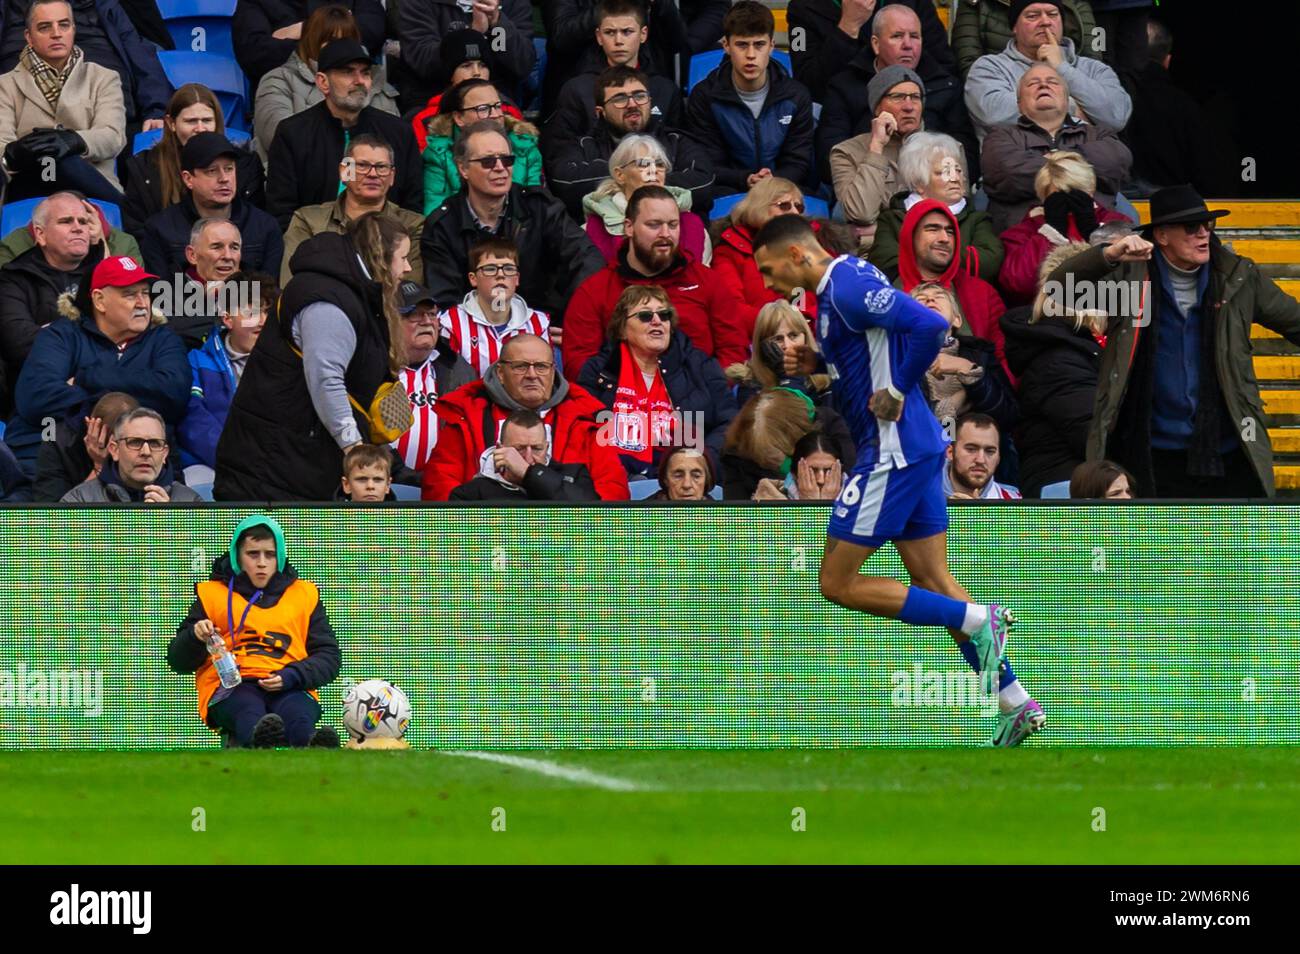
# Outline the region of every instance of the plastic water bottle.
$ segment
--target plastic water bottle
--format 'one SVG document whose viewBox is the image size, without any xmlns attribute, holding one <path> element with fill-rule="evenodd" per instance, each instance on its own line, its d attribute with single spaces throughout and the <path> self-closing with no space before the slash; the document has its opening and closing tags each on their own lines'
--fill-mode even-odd
<svg viewBox="0 0 1300 954">
<path fill-rule="evenodd" d="M 207 647 L 223 687 L 232 688 L 239 685 L 242 681 L 242 677 L 239 671 L 237 663 L 232 654 L 227 650 L 221 637 L 214 633 L 207 641 Z"/>
</svg>

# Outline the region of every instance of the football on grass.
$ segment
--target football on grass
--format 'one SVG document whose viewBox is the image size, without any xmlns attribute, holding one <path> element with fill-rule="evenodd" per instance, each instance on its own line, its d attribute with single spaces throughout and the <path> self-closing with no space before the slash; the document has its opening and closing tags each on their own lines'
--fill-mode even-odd
<svg viewBox="0 0 1300 954">
<path fill-rule="evenodd" d="M 407 696 L 398 688 L 385 680 L 373 679 L 354 684 L 346 694 L 343 707 L 343 722 L 350 738 L 359 743 L 374 739 L 402 739 L 412 716 Z"/>
</svg>

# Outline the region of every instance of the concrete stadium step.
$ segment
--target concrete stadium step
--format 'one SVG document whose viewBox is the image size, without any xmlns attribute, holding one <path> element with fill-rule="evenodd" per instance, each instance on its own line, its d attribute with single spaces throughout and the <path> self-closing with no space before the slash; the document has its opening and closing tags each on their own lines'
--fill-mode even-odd
<svg viewBox="0 0 1300 954">
<path fill-rule="evenodd" d="M 1275 484 L 1278 491 L 1283 492 L 1280 496 L 1293 496 L 1295 491 L 1300 491 L 1300 465 L 1274 465 Z"/>
<path fill-rule="evenodd" d="M 1255 355 L 1253 359 L 1254 370 L 1258 380 L 1262 382 L 1293 382 L 1300 383 L 1300 355 Z"/>
<path fill-rule="evenodd" d="M 1300 262 L 1300 239 L 1243 239 L 1241 240 L 1230 240 L 1231 249 L 1238 255 L 1247 257 L 1260 264 L 1277 264 L 1292 265 Z"/>
<path fill-rule="evenodd" d="M 1275 455 L 1300 455 L 1300 427 L 1291 427 L 1287 428 L 1269 428 L 1268 433 Z"/>
<path fill-rule="evenodd" d="M 1206 199 L 1206 205 L 1212 209 L 1227 209 L 1231 214 L 1218 220 L 1220 227 L 1227 229 L 1267 228 L 1300 228 L 1300 202 L 1293 200 L 1273 200 L 1247 201 Z M 1139 213 L 1143 222 L 1149 221 L 1149 200 L 1134 200 L 1133 204 Z"/>
</svg>

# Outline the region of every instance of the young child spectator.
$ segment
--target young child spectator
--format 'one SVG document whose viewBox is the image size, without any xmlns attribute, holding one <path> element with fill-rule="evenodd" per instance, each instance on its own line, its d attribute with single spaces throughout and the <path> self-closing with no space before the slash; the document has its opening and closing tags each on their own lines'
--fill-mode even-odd
<svg viewBox="0 0 1300 954">
<path fill-rule="evenodd" d="M 443 339 L 452 350 L 461 355 L 480 377 L 498 359 L 504 342 L 519 333 L 533 334 L 553 344 L 559 344 L 559 335 L 552 336 L 549 315 L 534 309 L 517 293 L 520 282 L 520 252 L 512 240 L 504 238 L 486 238 L 470 249 L 468 279 L 472 289 L 460 304 L 451 306 L 441 316 L 440 321 Z"/>
<path fill-rule="evenodd" d="M 352 447 L 345 455 L 338 499 L 355 503 L 373 503 L 396 500 L 391 488 L 391 453 L 387 448 L 365 443 Z"/>
<path fill-rule="evenodd" d="M 741 0 L 732 6 L 724 21 L 723 49 L 727 55 L 721 64 L 691 90 L 686 109 L 686 130 L 705 146 L 721 194 L 743 192 L 759 180 L 775 175 L 799 183 L 806 182 L 812 169 L 814 125 L 811 97 L 806 87 L 789 76 L 784 68 L 771 61 L 775 25 L 771 10 L 754 0 Z"/>
<path fill-rule="evenodd" d="M 207 726 L 224 734 L 227 746 L 271 748 L 287 745 L 338 748 L 339 736 L 330 726 L 315 727 L 322 714 L 317 689 L 334 681 L 342 665 L 338 644 L 316 585 L 299 577 L 297 570 L 288 562 L 284 531 L 276 520 L 262 515 L 252 515 L 236 526 L 227 551 L 214 561 L 209 581 L 196 584 L 196 598 L 167 648 L 168 666 L 178 674 L 195 674 L 199 714 Z M 218 638 L 235 658 L 242 681 L 232 688 L 224 688 L 209 651 L 209 641 Z"/>
<path fill-rule="evenodd" d="M 182 462 L 191 483 L 211 482 L 213 473 L 194 473 L 189 469 L 196 466 L 216 468 L 216 448 L 236 389 L 267 317 L 275 307 L 280 289 L 272 276 L 257 272 L 236 272 L 225 284 L 219 297 L 225 305 L 236 304 L 240 310 L 224 312 L 202 347 L 191 350 L 188 356 L 193 381 L 187 411 L 178 429 Z"/>
</svg>

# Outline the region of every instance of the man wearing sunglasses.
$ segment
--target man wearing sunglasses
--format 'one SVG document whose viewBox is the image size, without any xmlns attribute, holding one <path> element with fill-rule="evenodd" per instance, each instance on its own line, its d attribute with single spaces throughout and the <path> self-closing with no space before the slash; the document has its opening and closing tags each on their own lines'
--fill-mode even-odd
<svg viewBox="0 0 1300 954">
<path fill-rule="evenodd" d="M 181 483 L 175 482 L 167 459 L 169 447 L 164 421 L 158 413 L 145 406 L 124 413 L 117 421 L 108 444 L 110 458 L 98 474 L 70 490 L 61 500 L 67 503 L 141 502 L 150 503 L 191 502 L 201 499 L 195 491 Z"/>
<path fill-rule="evenodd" d="M 1300 305 L 1261 274 L 1253 261 L 1228 251 L 1215 236 L 1216 220 L 1228 212 L 1210 209 L 1190 185 L 1157 190 L 1150 199 L 1151 220 L 1134 234 L 1071 258 L 1049 276 L 1046 286 L 1066 296 L 1065 307 L 1086 305 L 1068 298 L 1092 297 L 1094 303 L 1140 301 L 1140 307 L 1111 307 L 1087 452 L 1088 460 L 1111 459 L 1130 469 L 1137 481 L 1139 496 L 1170 498 L 1235 498 L 1275 496 L 1272 450 L 1252 361 L 1251 326 L 1256 322 L 1300 346 Z"/>
<path fill-rule="evenodd" d="M 513 184 L 512 169 L 515 158 L 509 141 L 500 123 L 482 119 L 463 129 L 452 150 L 462 182 L 462 189 L 433 210 L 426 220 L 420 246 L 425 270 L 425 284 L 443 309 L 462 302 L 470 287 L 469 250 L 480 242 L 493 237 L 515 241 L 521 266 L 518 292 L 529 304 L 550 314 L 557 325 L 569 299 L 583 279 L 604 267 L 604 259 L 583 230 L 566 212 L 563 205 L 543 188 Z"/>
<path fill-rule="evenodd" d="M 714 177 L 704 152 L 695 141 L 659 114 L 659 79 L 629 66 L 615 65 L 593 77 L 579 77 L 566 85 L 566 92 L 577 83 L 584 83 L 585 111 L 580 124 L 567 121 L 559 111 L 546 128 L 548 176 L 551 187 L 576 219 L 583 218 L 583 199 L 610 176 L 609 160 L 620 142 L 629 134 L 651 135 L 662 146 L 671 166 L 665 184 L 692 191 L 692 208 L 701 214 L 707 211 Z M 592 105 L 593 81 L 596 98 Z"/>
</svg>

